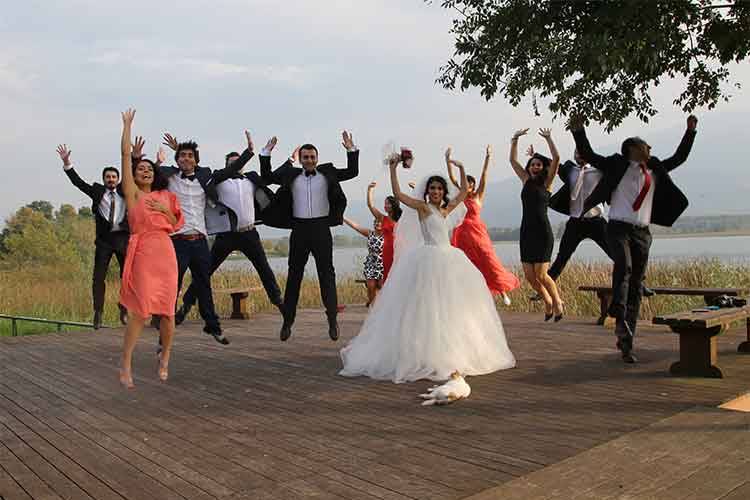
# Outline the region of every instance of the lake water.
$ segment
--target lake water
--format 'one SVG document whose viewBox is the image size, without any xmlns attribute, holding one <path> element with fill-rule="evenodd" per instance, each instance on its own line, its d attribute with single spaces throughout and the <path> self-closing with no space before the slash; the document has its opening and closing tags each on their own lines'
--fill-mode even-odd
<svg viewBox="0 0 750 500">
<path fill-rule="evenodd" d="M 715 258 L 728 263 L 739 263 L 750 264 L 750 236 L 719 236 L 713 237 L 655 238 L 651 247 L 650 261 L 687 259 L 692 258 Z M 367 252 L 365 248 L 341 248 L 334 250 L 334 266 L 339 277 L 361 273 L 362 263 Z M 587 262 L 608 261 L 607 257 L 596 244 L 588 239 L 580 244 L 571 261 L 579 260 Z M 495 246 L 496 253 L 505 265 L 518 265 L 520 261 L 518 242 L 497 242 Z M 251 264 L 244 259 L 228 260 L 222 265 L 222 269 L 253 269 Z M 272 268 L 279 273 L 286 273 L 288 268 L 286 257 L 268 258 Z M 306 275 L 315 276 L 314 260 L 311 255 L 306 268 Z M 553 259 L 557 252 L 559 238 L 555 243 Z"/>
</svg>

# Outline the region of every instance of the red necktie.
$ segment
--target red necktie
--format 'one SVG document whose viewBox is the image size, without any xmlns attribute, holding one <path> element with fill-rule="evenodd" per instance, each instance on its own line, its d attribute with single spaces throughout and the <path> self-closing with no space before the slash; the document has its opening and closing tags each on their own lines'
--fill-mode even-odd
<svg viewBox="0 0 750 500">
<path fill-rule="evenodd" d="M 646 168 L 646 164 L 642 162 L 639 166 L 644 176 L 644 181 L 643 186 L 632 206 L 634 211 L 638 211 L 641 207 L 642 203 L 646 196 L 651 186 L 652 181 L 651 176 Z"/>
</svg>

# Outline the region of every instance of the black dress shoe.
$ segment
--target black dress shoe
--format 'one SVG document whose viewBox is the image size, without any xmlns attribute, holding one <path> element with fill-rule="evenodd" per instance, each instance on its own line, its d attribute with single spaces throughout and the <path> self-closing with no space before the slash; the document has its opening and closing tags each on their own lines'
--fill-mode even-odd
<svg viewBox="0 0 750 500">
<path fill-rule="evenodd" d="M 183 306 L 179 308 L 175 314 L 175 324 L 176 326 L 180 325 L 185 321 L 186 317 L 188 311 L 185 310 L 184 306 Z"/>
<path fill-rule="evenodd" d="M 545 311 L 544 320 L 546 322 L 553 318 L 553 313 L 546 313 Z"/>
<path fill-rule="evenodd" d="M 221 330 L 214 331 L 209 329 L 208 327 L 204 327 L 203 331 L 207 334 L 212 336 L 217 342 L 223 345 L 229 345 L 229 341 L 223 334 Z"/>
<path fill-rule="evenodd" d="M 94 313 L 93 324 L 93 328 L 96 330 L 100 329 L 102 325 L 102 311 L 95 311 Z"/>
<path fill-rule="evenodd" d="M 329 321 L 329 337 L 334 341 L 336 341 L 339 337 L 339 328 L 338 324 L 336 320 L 331 321 L 333 322 Z"/>
<path fill-rule="evenodd" d="M 120 305 L 120 309 L 119 318 L 122 325 L 127 325 L 128 317 L 128 313 L 126 308 L 121 306 Z"/>
<path fill-rule="evenodd" d="M 284 321 L 280 331 L 280 339 L 281 341 L 285 341 L 289 339 L 292 333 L 291 326 L 293 325 Z"/>
<path fill-rule="evenodd" d="M 622 359 L 624 363 L 629 364 L 633 364 L 637 362 L 637 358 L 636 357 L 632 352 L 633 351 L 627 350 L 629 351 L 624 351 L 622 354 Z"/>
<path fill-rule="evenodd" d="M 642 296 L 645 297 L 650 297 L 655 295 L 655 291 L 647 287 L 648 286 L 643 285 L 642 288 Z"/>
</svg>

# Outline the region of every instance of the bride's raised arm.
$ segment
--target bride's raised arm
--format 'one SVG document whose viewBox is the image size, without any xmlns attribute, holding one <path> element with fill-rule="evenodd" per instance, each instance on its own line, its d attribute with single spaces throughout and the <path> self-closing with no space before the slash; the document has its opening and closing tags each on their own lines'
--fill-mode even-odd
<svg viewBox="0 0 750 500">
<path fill-rule="evenodd" d="M 399 183 L 397 173 L 397 167 L 400 160 L 398 155 L 394 155 L 389 158 L 390 177 L 393 193 L 400 202 L 413 209 L 419 211 L 425 210 L 427 204 L 422 200 L 416 199 L 402 192 Z"/>
<path fill-rule="evenodd" d="M 462 162 L 451 159 L 449 164 L 455 165 L 459 169 L 460 175 L 460 190 L 458 194 L 450 201 L 446 208 L 447 213 L 451 212 L 457 207 L 464 202 L 467 196 L 468 190 L 468 182 L 467 177 L 464 166 Z"/>
</svg>

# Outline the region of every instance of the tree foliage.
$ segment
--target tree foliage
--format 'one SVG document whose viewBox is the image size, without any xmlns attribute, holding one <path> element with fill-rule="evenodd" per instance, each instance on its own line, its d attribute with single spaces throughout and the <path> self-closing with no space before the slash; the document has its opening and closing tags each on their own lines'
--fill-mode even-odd
<svg viewBox="0 0 750 500">
<path fill-rule="evenodd" d="M 499 93 L 515 106 L 531 96 L 535 112 L 537 97 L 549 102 L 549 110 L 557 117 L 575 111 L 612 129 L 633 114 L 646 123 L 657 112 L 648 93 L 666 78 L 680 78 L 685 81 L 684 89 L 673 101 L 687 113 L 700 106 L 711 107 L 732 97 L 728 64 L 745 60 L 750 52 L 750 0 L 672 0 L 592 0 L 570 1 L 540 0 L 443 0 L 440 5 L 460 12 L 450 32 L 455 36 L 455 55 L 442 67 L 438 82 L 446 88 L 466 90 L 475 86 L 488 101 Z"/>
</svg>

